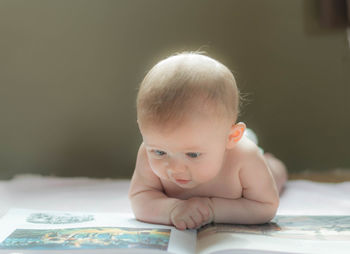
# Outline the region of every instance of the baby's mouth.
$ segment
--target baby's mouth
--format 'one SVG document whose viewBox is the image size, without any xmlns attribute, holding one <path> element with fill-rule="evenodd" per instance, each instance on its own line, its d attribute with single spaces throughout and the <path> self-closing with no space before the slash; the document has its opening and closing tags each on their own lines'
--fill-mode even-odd
<svg viewBox="0 0 350 254">
<path fill-rule="evenodd" d="M 182 179 L 175 179 L 176 182 L 180 184 L 186 184 L 190 182 L 190 180 Z"/>
</svg>

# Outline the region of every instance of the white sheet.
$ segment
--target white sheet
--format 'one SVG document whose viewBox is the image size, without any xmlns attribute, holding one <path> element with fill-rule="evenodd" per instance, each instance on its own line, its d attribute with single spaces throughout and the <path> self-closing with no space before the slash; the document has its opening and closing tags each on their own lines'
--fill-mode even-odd
<svg viewBox="0 0 350 254">
<path fill-rule="evenodd" d="M 94 179 L 81 177 L 77 178 L 45 177 L 37 175 L 20 175 L 8 181 L 0 181 L 0 217 L 10 208 L 20 208 L 71 211 L 110 212 L 132 212 L 127 196 L 129 184 L 129 180 L 105 179 Z M 284 191 L 282 194 L 278 214 L 343 214 L 350 215 L 350 182 L 338 183 L 339 184 L 327 183 L 322 183 L 300 180 L 297 180 L 288 182 Z"/>
</svg>

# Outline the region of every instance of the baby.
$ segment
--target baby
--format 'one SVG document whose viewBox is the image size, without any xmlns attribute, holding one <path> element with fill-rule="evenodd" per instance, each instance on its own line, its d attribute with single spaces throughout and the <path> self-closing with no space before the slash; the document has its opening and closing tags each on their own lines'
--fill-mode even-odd
<svg viewBox="0 0 350 254">
<path fill-rule="evenodd" d="M 173 225 L 180 230 L 196 228 L 211 222 L 226 223 L 255 224 L 268 222 L 274 217 L 279 203 L 279 193 L 287 179 L 287 172 L 283 163 L 271 154 L 263 154 L 257 145 L 245 135 L 246 124 L 237 121 L 239 110 L 239 93 L 234 77 L 228 68 L 214 59 L 198 53 L 181 53 L 161 61 L 152 68 L 141 83 L 137 98 L 137 120 L 143 140 L 138 152 L 136 166 L 131 182 L 129 197 L 136 219 L 146 222 Z"/>
</svg>

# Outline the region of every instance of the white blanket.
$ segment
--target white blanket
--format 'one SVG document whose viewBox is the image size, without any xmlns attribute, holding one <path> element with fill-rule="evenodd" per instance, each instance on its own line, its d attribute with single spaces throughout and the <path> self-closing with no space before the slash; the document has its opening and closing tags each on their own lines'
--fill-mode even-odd
<svg viewBox="0 0 350 254">
<path fill-rule="evenodd" d="M 8 181 L 0 181 L 0 217 L 7 212 L 8 209 L 13 208 L 41 209 L 50 210 L 96 212 L 132 212 L 127 195 L 129 184 L 129 180 L 106 179 L 76 178 L 46 177 L 35 175 L 20 175 Z M 339 184 L 327 183 L 322 183 L 300 180 L 288 181 L 284 191 L 282 194 L 278 214 L 317 214 L 321 215 L 336 214 L 350 215 L 350 182 L 338 183 Z"/>
</svg>

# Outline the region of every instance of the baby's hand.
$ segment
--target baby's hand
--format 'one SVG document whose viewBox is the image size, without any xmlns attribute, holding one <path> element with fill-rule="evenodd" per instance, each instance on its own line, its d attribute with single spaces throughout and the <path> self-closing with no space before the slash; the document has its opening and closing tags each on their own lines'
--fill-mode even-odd
<svg viewBox="0 0 350 254">
<path fill-rule="evenodd" d="M 209 223 L 213 221 L 213 211 L 210 205 L 210 198 L 203 198 L 197 197 L 186 200 L 180 200 L 170 213 L 170 219 L 173 225 L 180 230 L 198 228 L 203 225 Z"/>
</svg>

